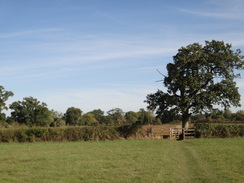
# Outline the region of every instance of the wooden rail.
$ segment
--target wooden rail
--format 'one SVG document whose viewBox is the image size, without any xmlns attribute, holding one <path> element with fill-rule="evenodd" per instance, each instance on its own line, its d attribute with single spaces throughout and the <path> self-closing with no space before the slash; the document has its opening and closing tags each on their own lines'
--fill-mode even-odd
<svg viewBox="0 0 244 183">
<path fill-rule="evenodd" d="M 186 128 L 188 129 L 184 128 L 182 130 L 183 139 L 195 138 L 195 128 Z"/>
</svg>

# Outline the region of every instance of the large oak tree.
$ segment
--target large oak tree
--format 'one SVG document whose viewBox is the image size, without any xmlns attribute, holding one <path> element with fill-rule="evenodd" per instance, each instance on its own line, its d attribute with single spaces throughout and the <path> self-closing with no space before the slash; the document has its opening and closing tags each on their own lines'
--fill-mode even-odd
<svg viewBox="0 0 244 183">
<path fill-rule="evenodd" d="M 193 113 L 206 112 L 213 110 L 215 105 L 220 105 L 225 108 L 229 108 L 231 106 L 240 106 L 240 95 L 234 79 L 241 76 L 234 71 L 244 69 L 244 58 L 241 54 L 241 50 L 232 51 L 231 44 L 226 44 L 222 41 L 214 41 L 206 41 L 204 47 L 198 43 L 195 43 L 179 49 L 177 54 L 173 57 L 174 63 L 167 64 L 168 75 L 164 77 L 163 83 L 167 90 L 167 92 L 160 90 L 153 94 L 148 94 L 146 101 L 149 105 L 148 108 L 152 110 L 156 110 L 156 114 L 165 122 L 169 122 L 177 118 L 182 119 L 182 128 L 186 127 L 190 117 Z"/>
</svg>

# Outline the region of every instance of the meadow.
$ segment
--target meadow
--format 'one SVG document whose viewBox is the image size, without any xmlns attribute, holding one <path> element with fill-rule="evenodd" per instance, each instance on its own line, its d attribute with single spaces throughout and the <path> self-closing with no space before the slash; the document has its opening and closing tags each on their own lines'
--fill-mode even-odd
<svg viewBox="0 0 244 183">
<path fill-rule="evenodd" d="M 0 143 L 0 183 L 11 183 L 15 182 L 22 183 L 40 183 L 44 182 L 49 183 L 86 182 L 90 183 L 99 182 L 109 182 L 113 183 L 120 182 L 146 183 L 151 182 L 192 182 L 196 183 L 201 182 L 211 183 L 236 182 L 244 182 L 244 158 L 243 154 L 244 146 L 244 138 L 217 138 L 215 139 L 193 139 L 181 141 L 169 140 L 126 140 L 104 141 L 70 142 L 48 142 L 26 143 Z"/>
</svg>

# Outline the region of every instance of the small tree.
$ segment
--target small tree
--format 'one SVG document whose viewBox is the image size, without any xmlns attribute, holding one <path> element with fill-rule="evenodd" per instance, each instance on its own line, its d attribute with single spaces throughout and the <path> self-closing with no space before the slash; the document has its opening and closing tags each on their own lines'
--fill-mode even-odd
<svg viewBox="0 0 244 183">
<path fill-rule="evenodd" d="M 244 121 L 244 110 L 241 110 L 237 111 L 235 115 L 236 119 L 236 120 L 240 121 Z"/>
<path fill-rule="evenodd" d="M 51 113 L 47 107 L 47 105 L 46 104 L 42 102 L 42 103 L 36 99 L 32 97 L 27 97 L 20 101 L 14 102 L 10 105 L 10 109 L 12 110 L 11 114 L 11 118 L 15 121 L 19 123 L 24 124 L 28 126 L 49 126 L 52 121 L 54 120 Z"/>
<path fill-rule="evenodd" d="M 79 108 L 71 107 L 69 108 L 68 108 L 65 114 L 66 124 L 67 125 L 79 125 L 80 120 L 81 118 L 82 112 Z"/>
<path fill-rule="evenodd" d="M 244 58 L 238 48 L 235 52 L 231 50 L 231 44 L 226 44 L 221 41 L 216 41 L 214 40 L 210 42 L 206 41 L 204 46 L 197 43 L 195 43 L 179 49 L 177 54 L 173 57 L 174 63 L 169 63 L 167 66 L 168 75 L 164 77 L 164 85 L 167 89 L 167 93 L 160 90 L 153 94 L 149 94 L 146 101 L 149 105 L 148 108 L 156 111 L 157 116 L 168 121 L 171 121 L 180 114 L 183 128 L 186 128 L 189 120 L 193 113 L 208 112 L 208 113 L 214 109 L 213 105 L 220 105 L 227 109 L 231 106 L 240 106 L 240 95 L 236 86 L 234 79 L 240 76 L 233 71 L 243 69 L 244 63 Z"/>
<path fill-rule="evenodd" d="M 107 112 L 108 115 L 111 116 L 114 122 L 114 124 L 118 124 L 116 125 L 123 124 L 125 121 L 124 114 L 123 110 L 119 108 L 114 108 L 116 109 L 112 109 Z"/>
<path fill-rule="evenodd" d="M 108 125 L 114 125 L 114 121 L 112 116 L 111 115 L 107 115 L 103 117 L 103 119 L 102 123 Z"/>
<path fill-rule="evenodd" d="M 62 112 L 54 111 L 56 110 L 51 110 L 52 118 L 53 116 L 54 120 L 51 124 L 50 126 L 54 127 L 58 127 L 66 125 L 65 124 L 64 114 Z"/>
<path fill-rule="evenodd" d="M 81 119 L 81 124 L 84 125 L 92 126 L 97 125 L 99 124 L 98 120 L 95 118 L 94 114 L 89 112 L 89 113 L 84 114 Z"/>
<path fill-rule="evenodd" d="M 141 108 L 138 113 L 138 123 L 141 124 L 152 124 L 154 120 L 154 117 L 152 111 L 147 111 L 142 108 Z"/>
<path fill-rule="evenodd" d="M 133 124 L 137 122 L 138 122 L 139 118 L 139 114 L 133 111 L 129 111 L 125 113 L 125 118 L 127 122 L 128 123 L 132 123 Z"/>
<path fill-rule="evenodd" d="M 6 119 L 6 115 L 3 113 L 2 112 L 3 110 L 7 110 L 8 108 L 6 105 L 6 100 L 7 102 L 8 98 L 13 96 L 14 95 L 13 92 L 5 90 L 3 86 L 0 86 L 0 122 L 2 121 L 3 123 Z"/>
<path fill-rule="evenodd" d="M 104 117 L 104 111 L 103 111 L 100 109 L 96 109 L 90 112 L 89 113 L 93 114 L 95 118 L 100 124 L 105 123 L 104 120 L 105 115 Z"/>
</svg>

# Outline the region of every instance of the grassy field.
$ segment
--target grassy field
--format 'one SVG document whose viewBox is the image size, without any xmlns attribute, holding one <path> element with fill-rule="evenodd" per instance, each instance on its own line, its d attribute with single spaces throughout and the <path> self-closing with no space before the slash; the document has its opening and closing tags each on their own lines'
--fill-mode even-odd
<svg viewBox="0 0 244 183">
<path fill-rule="evenodd" d="M 143 182 L 147 183 L 164 182 L 195 182 L 211 182 L 215 183 L 222 182 L 244 182 L 244 138 L 235 138 L 231 139 L 195 139 L 182 141 L 164 140 L 132 140 L 89 142 L 69 142 L 29 143 L 0 143 L 0 183 L 25 183 L 29 182 L 33 183 L 40 182 L 50 183 L 57 182 L 67 183 L 84 182 L 109 182 L 113 183 L 118 182 Z"/>
</svg>

